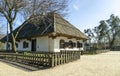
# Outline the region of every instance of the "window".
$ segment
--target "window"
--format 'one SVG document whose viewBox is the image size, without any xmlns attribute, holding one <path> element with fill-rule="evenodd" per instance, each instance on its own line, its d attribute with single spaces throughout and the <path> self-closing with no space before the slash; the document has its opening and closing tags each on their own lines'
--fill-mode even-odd
<svg viewBox="0 0 120 76">
<path fill-rule="evenodd" d="M 80 48 L 80 46 L 83 46 L 79 44 L 81 43 L 77 42 L 77 44 L 74 42 L 70 40 L 69 42 L 65 42 L 62 38 L 60 41 L 60 48 L 72 48 L 76 47 Z"/>
<path fill-rule="evenodd" d="M 77 41 L 77 48 L 80 48 L 79 43 L 79 41 Z"/>
<path fill-rule="evenodd" d="M 23 48 L 28 48 L 29 43 L 28 45 L 28 43 L 24 41 L 23 44 Z"/>
<path fill-rule="evenodd" d="M 70 39 L 69 44 L 69 48 L 73 48 L 73 43 Z"/>
<path fill-rule="evenodd" d="M 78 41 L 77 44 L 77 48 L 79 48 L 83 47 L 83 44 Z"/>
<path fill-rule="evenodd" d="M 74 47 L 76 47 L 76 43 L 74 41 L 73 46 Z"/>
<path fill-rule="evenodd" d="M 65 43 L 63 39 L 61 39 L 60 42 L 60 48 L 64 48 L 65 47 Z"/>
<path fill-rule="evenodd" d="M 82 43 L 79 44 L 81 49 L 82 46 L 83 47 Z"/>
<path fill-rule="evenodd" d="M 69 42 L 65 42 L 64 47 L 67 48 L 69 47 Z"/>
<path fill-rule="evenodd" d="M 6 47 L 7 47 L 6 50 L 10 50 L 10 44 L 8 43 Z"/>
</svg>

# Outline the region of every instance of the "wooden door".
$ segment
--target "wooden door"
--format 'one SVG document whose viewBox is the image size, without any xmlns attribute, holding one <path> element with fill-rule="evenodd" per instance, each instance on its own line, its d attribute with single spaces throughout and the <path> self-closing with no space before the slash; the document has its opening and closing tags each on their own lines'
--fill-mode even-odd
<svg viewBox="0 0 120 76">
<path fill-rule="evenodd" d="M 33 39 L 31 43 L 31 51 L 36 51 L 36 39 Z"/>
</svg>

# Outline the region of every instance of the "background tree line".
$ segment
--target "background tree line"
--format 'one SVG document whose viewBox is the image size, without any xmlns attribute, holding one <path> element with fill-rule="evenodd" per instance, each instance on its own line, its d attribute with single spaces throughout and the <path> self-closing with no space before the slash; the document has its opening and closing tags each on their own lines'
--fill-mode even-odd
<svg viewBox="0 0 120 76">
<path fill-rule="evenodd" d="M 106 48 L 106 47 L 111 49 L 115 47 L 113 46 L 116 46 L 116 44 L 120 43 L 119 40 L 120 42 L 119 38 L 120 40 L 120 21 L 119 17 L 114 15 L 115 14 L 112 14 L 109 19 L 105 20 L 101 20 L 99 25 L 95 27 L 92 29 L 85 29 L 84 31 L 89 38 L 89 45 L 92 47 L 94 47 L 98 49 Z"/>
</svg>

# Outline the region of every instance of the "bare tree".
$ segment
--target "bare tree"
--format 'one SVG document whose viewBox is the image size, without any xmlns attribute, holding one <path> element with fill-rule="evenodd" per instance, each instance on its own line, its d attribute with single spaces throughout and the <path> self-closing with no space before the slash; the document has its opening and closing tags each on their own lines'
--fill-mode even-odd
<svg viewBox="0 0 120 76">
<path fill-rule="evenodd" d="M 0 40 L 2 38 L 3 34 L 2 30 L 3 28 L 4 27 L 0 26 Z"/>
<path fill-rule="evenodd" d="M 16 51 L 16 47 L 15 42 L 16 42 L 15 37 L 13 33 L 13 24 L 17 16 L 17 14 L 20 10 L 21 12 L 22 7 L 23 9 L 24 3 L 22 0 L 0 0 L 0 16 L 5 18 L 7 21 L 9 25 L 12 39 L 12 47 L 13 51 Z"/>
<path fill-rule="evenodd" d="M 19 32 L 25 24 L 31 21 L 31 20 L 33 21 L 31 22 L 38 23 L 34 21 L 33 22 L 34 18 L 37 22 L 38 21 L 42 19 L 38 19 L 42 17 L 44 20 L 44 17 L 47 13 L 52 12 L 56 12 L 62 15 L 64 15 L 66 12 L 67 4 L 68 0 L 0 0 L 0 17 L 2 17 L 6 19 L 9 25 L 11 37 L 12 37 L 12 49 L 15 53 L 16 51 L 16 47 L 15 42 L 16 44 L 16 38 Z M 13 25 L 16 20 L 18 14 L 21 14 L 22 17 L 24 17 L 24 21 L 21 26 L 18 30 L 16 34 L 14 34 L 13 27 Z"/>
<path fill-rule="evenodd" d="M 2 31 L 3 30 L 3 26 L 0 26 L 0 40 L 4 35 Z M 4 43 L 0 42 L 0 50 L 4 49 L 3 48 L 3 44 Z"/>
</svg>

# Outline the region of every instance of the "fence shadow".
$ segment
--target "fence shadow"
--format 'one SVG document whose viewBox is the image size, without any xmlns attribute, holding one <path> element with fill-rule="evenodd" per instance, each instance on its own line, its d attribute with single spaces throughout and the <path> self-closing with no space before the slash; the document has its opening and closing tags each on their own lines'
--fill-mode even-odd
<svg viewBox="0 0 120 76">
<path fill-rule="evenodd" d="M 0 52 L 0 59 L 1 59 L 5 62 L 16 66 L 19 67 L 23 68 L 23 69 L 31 71 L 42 70 L 57 66 L 58 65 L 64 64 L 67 63 L 80 59 L 80 51 L 64 51 L 66 50 L 59 52 L 26 52 L 16 53 Z"/>
<path fill-rule="evenodd" d="M 36 65 L 36 67 L 25 65 L 21 63 L 12 62 L 7 60 L 1 59 L 0 58 L 0 62 L 4 63 L 15 68 L 29 72 L 31 72 L 41 70 L 49 69 L 51 67 L 47 67 L 39 66 L 37 67 Z"/>
</svg>

